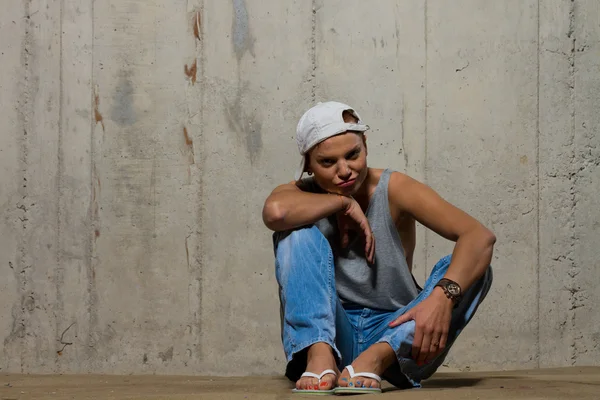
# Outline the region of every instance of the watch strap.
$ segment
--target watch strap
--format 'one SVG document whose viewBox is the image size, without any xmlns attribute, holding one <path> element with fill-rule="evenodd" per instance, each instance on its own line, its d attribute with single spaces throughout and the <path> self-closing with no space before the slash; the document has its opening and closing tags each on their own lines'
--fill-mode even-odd
<svg viewBox="0 0 600 400">
<path fill-rule="evenodd" d="M 440 286 L 443 290 L 447 298 L 451 300 L 456 305 L 461 301 L 462 297 L 462 289 L 458 283 L 454 281 L 447 278 L 442 278 L 435 286 L 435 287 Z M 453 284 L 457 286 L 460 290 L 461 294 L 457 295 L 452 294 L 447 288 L 448 284 Z"/>
</svg>

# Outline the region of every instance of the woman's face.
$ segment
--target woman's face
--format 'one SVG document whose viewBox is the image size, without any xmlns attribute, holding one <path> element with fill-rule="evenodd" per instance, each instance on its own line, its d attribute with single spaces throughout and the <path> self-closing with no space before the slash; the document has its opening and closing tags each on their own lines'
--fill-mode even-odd
<svg viewBox="0 0 600 400">
<path fill-rule="evenodd" d="M 364 135 L 351 132 L 346 133 L 331 137 L 314 147 L 308 154 L 308 163 L 307 172 L 313 173 L 316 183 L 325 191 L 349 196 L 355 194 L 361 186 L 365 179 L 368 171 L 366 159 L 367 155 L 366 139 Z"/>
</svg>

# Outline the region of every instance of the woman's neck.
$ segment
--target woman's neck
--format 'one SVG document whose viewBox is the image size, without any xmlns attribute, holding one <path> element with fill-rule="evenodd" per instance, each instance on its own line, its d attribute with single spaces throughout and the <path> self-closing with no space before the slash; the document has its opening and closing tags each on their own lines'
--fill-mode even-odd
<svg viewBox="0 0 600 400">
<path fill-rule="evenodd" d="M 371 198 L 377 186 L 379 176 L 374 176 L 374 171 L 370 168 L 368 168 L 367 175 L 364 181 L 361 186 L 358 190 L 353 196 L 356 201 L 360 204 L 362 209 L 365 210 L 367 208 Z"/>
</svg>

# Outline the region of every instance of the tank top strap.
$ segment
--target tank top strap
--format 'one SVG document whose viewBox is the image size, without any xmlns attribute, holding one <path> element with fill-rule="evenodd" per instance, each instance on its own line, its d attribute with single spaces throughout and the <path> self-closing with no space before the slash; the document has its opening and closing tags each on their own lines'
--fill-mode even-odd
<svg viewBox="0 0 600 400">
<path fill-rule="evenodd" d="M 389 216 L 389 209 L 388 190 L 389 182 L 392 171 L 389 169 L 385 169 L 381 174 L 380 178 L 373 195 L 368 208 L 367 214 L 372 215 L 376 214 L 382 216 L 383 216 L 387 213 Z"/>
</svg>

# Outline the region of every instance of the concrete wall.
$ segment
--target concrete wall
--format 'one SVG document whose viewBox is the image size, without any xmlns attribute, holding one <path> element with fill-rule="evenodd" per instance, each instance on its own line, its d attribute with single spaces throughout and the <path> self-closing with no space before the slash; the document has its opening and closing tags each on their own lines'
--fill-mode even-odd
<svg viewBox="0 0 600 400">
<path fill-rule="evenodd" d="M 600 97 L 600 4 L 595 0 L 438 0 L 369 2 L 354 0 L 277 1 L 135 0 L 10 0 L 0 15 L 0 335 L 0 372 L 224 374 L 281 374 L 284 361 L 279 338 L 278 304 L 270 237 L 259 216 L 263 200 L 276 184 L 289 181 L 298 162 L 293 132 L 298 118 L 315 101 L 335 98 L 355 106 L 373 128 L 369 137 L 371 165 L 406 171 L 488 225 L 499 237 L 494 256 L 495 284 L 481 310 L 451 352 L 447 366 L 463 369 L 505 369 L 600 364 L 599 280 L 600 140 L 598 132 Z M 415 275 L 421 283 L 437 259 L 451 250 L 451 244 L 419 228 Z"/>
</svg>

